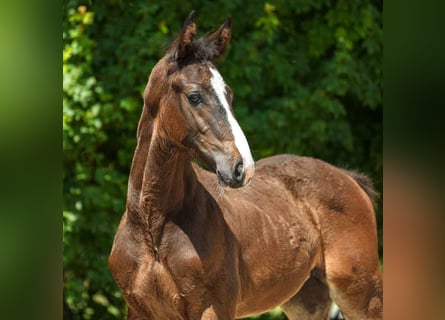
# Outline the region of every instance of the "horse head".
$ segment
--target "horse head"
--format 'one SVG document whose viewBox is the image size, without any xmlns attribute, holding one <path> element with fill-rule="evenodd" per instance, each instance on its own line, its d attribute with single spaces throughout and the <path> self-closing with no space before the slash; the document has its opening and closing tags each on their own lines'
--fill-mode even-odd
<svg viewBox="0 0 445 320">
<path fill-rule="evenodd" d="M 178 148 L 196 156 L 217 174 L 220 184 L 234 188 L 242 187 L 249 183 L 254 174 L 254 163 L 248 143 L 244 134 L 234 117 L 232 106 L 233 94 L 231 88 L 227 85 L 214 65 L 214 61 L 224 53 L 230 40 L 231 34 L 231 18 L 227 19 L 216 32 L 195 40 L 196 27 L 193 11 L 185 21 L 180 35 L 172 44 L 163 58 L 154 66 L 144 93 L 144 103 L 154 123 L 153 136 L 159 135 Z"/>
</svg>

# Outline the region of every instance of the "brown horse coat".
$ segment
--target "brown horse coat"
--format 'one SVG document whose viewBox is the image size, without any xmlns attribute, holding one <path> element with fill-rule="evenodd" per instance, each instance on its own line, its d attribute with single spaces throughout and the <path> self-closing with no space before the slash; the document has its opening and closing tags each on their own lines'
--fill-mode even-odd
<svg viewBox="0 0 445 320">
<path fill-rule="evenodd" d="M 218 31 L 194 45 L 195 23 L 193 14 L 186 21 L 180 36 L 167 54 L 153 69 L 145 93 L 144 106 L 138 128 L 138 141 L 129 178 L 126 211 L 117 230 L 109 260 L 110 268 L 127 302 L 129 319 L 230 319 L 261 313 L 280 305 L 290 319 L 326 319 L 331 300 L 335 301 L 348 319 L 382 319 L 382 283 L 378 260 L 376 226 L 372 200 L 372 188 L 363 176 L 340 169 L 316 159 L 286 155 L 280 155 L 258 161 L 254 168 L 248 164 L 250 152 L 241 141 L 227 108 L 223 109 L 222 95 L 218 94 L 212 60 L 223 53 L 230 38 L 230 19 Z M 194 154 L 204 161 L 218 176 L 192 163 Z M 227 87 L 225 93 L 231 108 L 231 90 Z M 225 188 L 219 185 L 235 187 L 240 189 Z"/>
</svg>

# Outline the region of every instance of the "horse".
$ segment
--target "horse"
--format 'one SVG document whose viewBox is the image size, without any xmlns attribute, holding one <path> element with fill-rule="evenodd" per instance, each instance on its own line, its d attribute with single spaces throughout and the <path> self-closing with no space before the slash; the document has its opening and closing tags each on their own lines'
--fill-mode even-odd
<svg viewBox="0 0 445 320">
<path fill-rule="evenodd" d="M 184 319 L 229 320 L 262 313 L 280 306 L 289 319 L 327 319 L 332 300 L 337 304 L 347 319 L 382 319 L 382 277 L 379 265 L 372 183 L 365 175 L 339 168 L 317 159 L 293 155 L 277 155 L 254 162 L 247 139 L 235 118 L 232 107 L 233 92 L 213 63 L 225 52 L 231 37 L 231 17 L 214 32 L 197 39 L 194 11 L 187 18 L 179 35 L 151 71 L 144 93 L 142 113 L 137 128 L 137 142 L 129 177 L 125 212 L 117 229 L 108 262 L 113 276 L 121 291 L 128 307 L 128 319 Z"/>
</svg>

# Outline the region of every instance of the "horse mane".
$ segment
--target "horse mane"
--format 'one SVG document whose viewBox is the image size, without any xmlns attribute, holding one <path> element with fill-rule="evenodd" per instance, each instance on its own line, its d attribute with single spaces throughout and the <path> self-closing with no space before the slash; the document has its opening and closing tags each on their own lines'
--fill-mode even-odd
<svg viewBox="0 0 445 320">
<path fill-rule="evenodd" d="M 194 33 L 190 35 L 191 42 L 187 44 L 186 51 L 179 57 L 177 53 L 178 48 L 183 35 L 182 34 L 173 41 L 172 45 L 168 48 L 167 53 L 170 62 L 176 61 L 179 67 L 192 63 L 208 61 L 213 61 L 222 55 L 226 50 L 231 38 L 231 19 L 230 17 L 222 24 L 218 30 L 210 34 L 206 34 L 198 39 L 194 40 L 194 34 L 196 32 L 196 28 L 194 24 L 190 26 L 191 31 L 186 29 L 189 22 L 194 20 L 194 13 L 193 11 L 185 23 L 183 33 L 189 31 L 189 32 Z"/>
<path fill-rule="evenodd" d="M 217 46 L 214 42 L 208 40 L 206 36 L 204 36 L 192 42 L 188 50 L 188 54 L 182 59 L 176 60 L 179 66 L 183 66 L 189 64 L 197 62 L 212 61 L 218 54 L 219 50 Z M 176 50 L 177 44 L 177 40 L 175 40 L 172 46 L 167 49 L 167 53 L 169 57 L 169 61 L 171 62 L 175 61 Z"/>
<path fill-rule="evenodd" d="M 367 195 L 371 201 L 374 207 L 375 207 L 378 199 L 379 199 L 380 195 L 374 188 L 372 180 L 367 176 L 359 172 L 352 170 L 344 170 L 345 174 L 346 173 L 356 181 L 361 188 L 363 190 L 364 190 Z"/>
</svg>

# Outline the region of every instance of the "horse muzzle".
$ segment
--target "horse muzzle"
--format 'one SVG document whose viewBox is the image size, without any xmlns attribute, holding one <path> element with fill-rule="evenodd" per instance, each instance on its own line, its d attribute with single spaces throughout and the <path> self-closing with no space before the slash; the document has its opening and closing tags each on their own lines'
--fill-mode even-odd
<svg viewBox="0 0 445 320">
<path fill-rule="evenodd" d="M 248 185 L 252 179 L 254 175 L 255 170 L 253 165 L 246 166 L 241 157 L 238 157 L 232 166 L 226 162 L 217 162 L 216 175 L 217 175 L 219 184 L 223 187 L 239 188 Z"/>
</svg>

